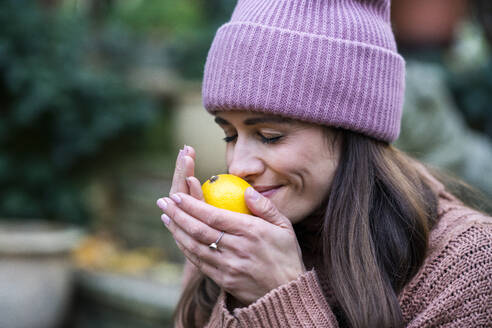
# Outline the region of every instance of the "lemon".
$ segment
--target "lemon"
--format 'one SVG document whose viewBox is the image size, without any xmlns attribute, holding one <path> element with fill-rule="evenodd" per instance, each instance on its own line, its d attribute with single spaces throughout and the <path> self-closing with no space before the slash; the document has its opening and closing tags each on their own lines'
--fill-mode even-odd
<svg viewBox="0 0 492 328">
<path fill-rule="evenodd" d="M 248 182 L 237 176 L 229 174 L 220 174 L 213 176 L 202 185 L 202 189 L 205 202 L 216 207 L 236 212 L 247 214 L 251 214 L 245 202 L 244 195 L 246 189 L 251 186 Z"/>
</svg>

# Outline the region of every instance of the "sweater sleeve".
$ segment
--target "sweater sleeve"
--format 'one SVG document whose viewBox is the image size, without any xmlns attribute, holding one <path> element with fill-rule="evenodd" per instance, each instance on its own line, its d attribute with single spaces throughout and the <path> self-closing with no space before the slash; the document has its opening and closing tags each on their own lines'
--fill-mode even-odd
<svg viewBox="0 0 492 328">
<path fill-rule="evenodd" d="M 260 298 L 255 302 L 244 308 L 237 308 L 230 312 L 227 308 L 226 303 L 227 293 L 222 290 L 206 328 L 225 327 L 242 327 L 246 328 L 265 327 L 277 327 L 281 328 L 292 327 L 321 327 L 334 328 L 338 327 L 336 319 L 331 309 L 324 296 L 315 270 L 313 269 L 303 274 L 295 280 L 290 282 L 275 289 Z"/>
<path fill-rule="evenodd" d="M 417 276 L 402 293 L 400 302 L 407 326 L 412 328 L 433 327 L 459 328 L 474 327 L 489 327 L 492 322 L 492 226 L 491 222 L 471 225 L 446 242 L 445 246 L 427 261 Z"/>
</svg>

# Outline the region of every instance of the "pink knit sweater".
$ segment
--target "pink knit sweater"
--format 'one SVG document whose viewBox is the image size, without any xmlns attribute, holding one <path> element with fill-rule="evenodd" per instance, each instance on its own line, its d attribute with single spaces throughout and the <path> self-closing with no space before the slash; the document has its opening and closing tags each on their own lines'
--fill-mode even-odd
<svg viewBox="0 0 492 328">
<path fill-rule="evenodd" d="M 432 187 L 439 196 L 439 220 L 430 235 L 428 254 L 418 273 L 405 287 L 398 298 L 407 327 L 492 327 L 492 218 L 468 208 L 445 190 L 442 184 L 430 177 Z M 320 280 L 317 273 L 314 269 L 303 274 L 296 279 L 271 291 L 247 307 L 230 310 L 226 307 L 228 294 L 222 290 L 206 327 L 339 327 L 336 318 L 323 293 L 324 282 Z"/>
</svg>

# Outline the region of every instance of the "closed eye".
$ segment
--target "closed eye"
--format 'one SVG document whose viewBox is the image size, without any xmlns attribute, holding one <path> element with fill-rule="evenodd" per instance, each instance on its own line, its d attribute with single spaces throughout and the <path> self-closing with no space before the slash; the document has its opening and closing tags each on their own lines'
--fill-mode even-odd
<svg viewBox="0 0 492 328">
<path fill-rule="evenodd" d="M 234 141 L 236 139 L 237 135 L 233 135 L 235 136 L 227 136 L 224 138 L 222 139 L 227 143 Z"/>
<path fill-rule="evenodd" d="M 272 137 L 273 138 L 268 138 L 259 133 L 256 134 L 259 136 L 262 143 L 267 144 L 275 143 L 276 142 L 282 138 L 282 136 Z M 232 135 L 234 136 L 227 136 L 224 138 L 223 139 L 226 143 L 233 142 L 237 137 L 237 135 Z"/>
<path fill-rule="evenodd" d="M 281 139 L 282 136 L 280 136 L 269 138 L 266 137 L 261 134 L 258 133 L 258 134 L 260 137 L 263 143 L 267 144 L 274 143 Z"/>
</svg>

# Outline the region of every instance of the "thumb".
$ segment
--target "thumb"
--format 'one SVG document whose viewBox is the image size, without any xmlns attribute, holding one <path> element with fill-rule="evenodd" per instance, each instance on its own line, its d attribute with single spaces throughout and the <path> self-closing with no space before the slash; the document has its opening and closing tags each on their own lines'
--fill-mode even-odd
<svg viewBox="0 0 492 328">
<path fill-rule="evenodd" d="M 260 217 L 266 221 L 278 226 L 283 227 L 290 227 L 291 225 L 290 221 L 286 217 L 280 213 L 276 207 L 271 201 L 271 200 L 257 192 L 254 188 L 248 187 L 245 192 L 245 197 L 246 203 L 250 211 L 256 216 Z"/>
</svg>

